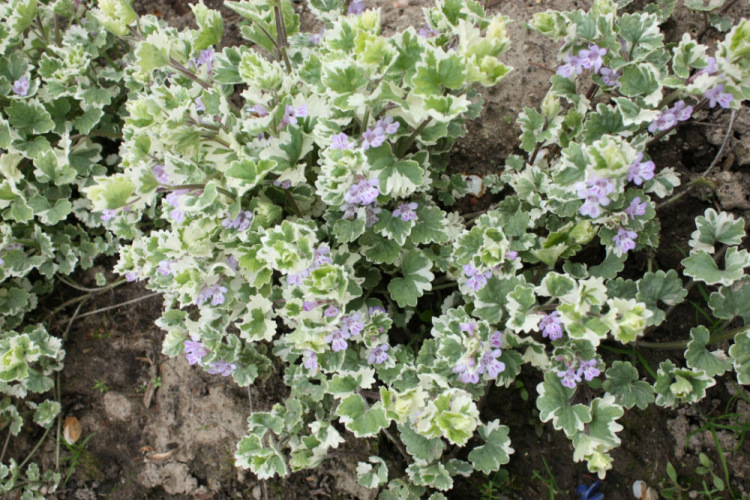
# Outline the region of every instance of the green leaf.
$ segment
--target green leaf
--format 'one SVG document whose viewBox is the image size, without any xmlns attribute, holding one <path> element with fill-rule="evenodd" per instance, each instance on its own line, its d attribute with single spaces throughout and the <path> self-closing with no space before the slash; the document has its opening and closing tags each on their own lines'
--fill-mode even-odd
<svg viewBox="0 0 750 500">
<path fill-rule="evenodd" d="M 359 484 L 367 488 L 376 488 L 386 483 L 388 476 L 388 468 L 386 462 L 378 456 L 369 456 L 369 463 L 363 462 L 359 462 L 356 469 Z"/>
<path fill-rule="evenodd" d="M 626 14 L 619 17 L 618 20 L 620 35 L 627 43 L 634 59 L 638 59 L 641 52 L 646 54 L 657 48 L 661 47 L 663 36 L 659 28 L 657 16 L 651 14 L 638 13 L 634 14 Z"/>
<path fill-rule="evenodd" d="M 385 263 L 388 264 L 393 264 L 400 254 L 403 247 L 393 240 L 384 238 L 377 234 L 373 234 L 372 238 L 364 252 L 365 257 L 372 262 L 379 264 Z"/>
<path fill-rule="evenodd" d="M 397 159 L 391 150 L 389 143 L 382 146 L 368 149 L 366 153 L 371 170 L 378 172 L 380 193 L 396 197 L 406 197 L 413 193 L 422 184 L 424 171 L 415 160 Z"/>
<path fill-rule="evenodd" d="M 736 247 L 729 247 L 724 257 L 725 265 L 725 270 L 720 270 L 710 254 L 703 250 L 697 251 L 692 251 L 689 257 L 680 262 L 685 268 L 683 273 L 697 280 L 702 281 L 710 285 L 719 284 L 730 285 L 744 276 L 743 269 L 750 266 L 750 256 L 746 250 L 738 251 Z"/>
<path fill-rule="evenodd" d="M 150 73 L 155 69 L 159 69 L 168 65 L 170 60 L 167 46 L 161 47 L 144 41 L 135 52 L 137 59 L 137 63 L 143 73 Z"/>
<path fill-rule="evenodd" d="M 379 221 L 373 227 L 378 233 L 395 242 L 402 248 L 405 243 L 415 225 L 414 221 L 403 221 L 400 217 L 396 217 L 388 210 L 383 210 L 379 215 Z"/>
<path fill-rule="evenodd" d="M 50 429 L 61 409 L 61 405 L 57 401 L 47 400 L 38 405 L 35 411 L 33 418 L 34 422 L 46 429 Z"/>
<path fill-rule="evenodd" d="M 750 279 L 745 279 L 735 283 L 730 287 L 721 287 L 718 291 L 711 293 L 709 301 L 709 306 L 712 310 L 713 314 L 718 318 L 730 320 L 739 315 L 747 326 L 750 322 L 750 290 Z"/>
<path fill-rule="evenodd" d="M 537 385 L 538 398 L 536 402 L 536 406 L 540 412 L 539 416 L 542 422 L 552 421 L 553 427 L 557 430 L 563 429 L 569 438 L 570 437 L 583 430 L 585 425 L 591 421 L 591 412 L 588 406 L 581 404 L 570 405 L 569 401 L 575 391 L 562 385 L 559 377 L 554 372 L 546 372 L 544 382 Z"/>
<path fill-rule="evenodd" d="M 92 107 L 88 109 L 80 116 L 73 121 L 75 128 L 82 134 L 88 134 L 99 122 L 104 113 L 101 109 Z"/>
<path fill-rule="evenodd" d="M 368 81 L 363 71 L 352 64 L 345 65 L 341 62 L 324 65 L 321 80 L 324 85 L 333 92 L 344 95 L 356 93 L 361 89 L 365 87 Z"/>
<path fill-rule="evenodd" d="M 704 216 L 699 216 L 695 219 L 697 230 L 691 234 L 691 238 L 689 242 L 690 247 L 695 250 L 703 250 L 709 253 L 714 253 L 714 247 L 717 242 L 731 246 L 736 245 L 740 245 L 745 234 L 744 223 L 744 218 L 735 219 L 735 215 L 724 212 L 717 212 L 711 208 L 705 211 Z"/>
<path fill-rule="evenodd" d="M 459 89 L 464 83 L 466 75 L 466 68 L 460 56 L 454 53 L 446 53 L 439 49 L 434 49 L 425 54 L 424 62 L 417 65 L 417 69 L 416 73 L 412 79 L 412 84 L 414 88 L 414 93 L 422 95 L 440 95 L 443 87 L 450 89 Z"/>
<path fill-rule="evenodd" d="M 726 0 L 685 0 L 685 6 L 691 9 L 706 12 L 715 10 L 723 6 Z"/>
<path fill-rule="evenodd" d="M 214 45 L 218 45 L 221 41 L 223 30 L 223 19 L 220 12 L 209 9 L 202 3 L 191 5 L 199 29 L 198 34 L 195 39 L 193 48 L 197 51 L 203 50 Z"/>
<path fill-rule="evenodd" d="M 668 359 L 660 363 L 654 388 L 656 395 L 655 403 L 659 406 L 673 407 L 681 403 L 694 403 L 704 398 L 707 389 L 716 383 L 714 379 L 707 376 L 705 372 L 678 368 Z"/>
<path fill-rule="evenodd" d="M 413 457 L 417 463 L 429 463 L 437 460 L 441 457 L 446 446 L 443 440 L 439 438 L 428 438 L 416 432 L 411 425 L 399 423 L 398 426 L 401 440 L 405 444 L 407 452 Z"/>
<path fill-rule="evenodd" d="M 248 435 L 241 439 L 237 446 L 235 454 L 235 465 L 238 467 L 249 468 L 257 475 L 258 479 L 267 479 L 277 475 L 283 477 L 287 475 L 288 471 L 284 457 L 281 452 L 273 446 L 264 447 L 259 437 L 254 435 Z"/>
<path fill-rule="evenodd" d="M 453 486 L 453 479 L 443 464 L 439 462 L 423 465 L 415 463 L 407 467 L 406 471 L 411 481 L 418 486 L 428 486 L 443 491 L 449 491 Z"/>
<path fill-rule="evenodd" d="M 257 162 L 251 159 L 244 159 L 232 163 L 225 173 L 228 178 L 228 184 L 238 190 L 238 194 L 241 195 L 258 185 L 266 176 L 267 173 L 273 170 L 276 166 L 276 162 L 272 160 L 258 160 Z"/>
<path fill-rule="evenodd" d="M 54 123 L 44 106 L 35 100 L 29 100 L 23 101 L 15 100 L 9 106 L 5 108 L 7 113 L 10 124 L 16 129 L 22 132 L 37 134 L 44 134 L 51 131 L 54 126 Z"/>
<path fill-rule="evenodd" d="M 734 339 L 734 343 L 729 349 L 729 354 L 732 359 L 734 369 L 737 375 L 737 379 L 740 384 L 746 385 L 750 385 L 750 330 L 746 330 L 737 334 Z"/>
<path fill-rule="evenodd" d="M 387 287 L 391 296 L 398 304 L 402 308 L 408 306 L 414 307 L 417 303 L 417 299 L 423 295 L 425 291 L 431 290 L 434 275 L 431 271 L 432 265 L 432 261 L 419 250 L 411 250 L 402 261 L 401 268 L 402 278 L 393 278 Z"/>
<path fill-rule="evenodd" d="M 485 424 L 480 425 L 478 429 L 479 436 L 484 440 L 485 444 L 473 448 L 468 457 L 475 469 L 487 474 L 491 472 L 496 471 L 503 465 L 509 462 L 510 456 L 514 451 L 510 446 L 511 442 L 508 436 L 509 429 L 506 425 L 501 425 L 497 419 Z"/>
<path fill-rule="evenodd" d="M 638 371 L 630 362 L 624 361 L 614 361 L 609 369 L 606 370 L 606 379 L 602 385 L 603 389 L 614 396 L 617 403 L 629 409 L 636 405 L 641 409 L 647 408 L 649 404 L 654 403 L 654 391 L 652 386 L 646 382 L 638 379 Z"/>
<path fill-rule="evenodd" d="M 638 291 L 636 298 L 639 302 L 644 302 L 647 306 L 654 314 L 648 321 L 648 325 L 659 325 L 666 319 L 665 312 L 658 308 L 659 301 L 668 306 L 672 306 L 681 303 L 687 295 L 687 290 L 684 289 L 682 282 L 675 270 L 671 269 L 666 273 L 660 270 L 655 272 L 647 272 L 642 279 L 638 281 Z"/>
<path fill-rule="evenodd" d="M 584 136 L 584 143 L 590 144 L 599 139 L 604 135 L 612 135 L 617 134 L 626 130 L 621 113 L 616 107 L 601 103 L 596 106 L 596 113 L 589 113 L 588 118 L 585 123 L 583 132 Z"/>
<path fill-rule="evenodd" d="M 541 141 L 539 137 L 543 130 L 544 125 L 546 121 L 545 117 L 535 109 L 528 107 L 524 107 L 524 111 L 519 116 L 517 120 L 521 128 L 522 132 L 521 138 L 522 142 L 520 147 L 526 152 L 531 153 L 535 148 L 537 143 Z"/>
<path fill-rule="evenodd" d="M 60 165 L 57 156 L 52 152 L 48 152 L 38 156 L 34 161 L 34 165 L 36 169 L 34 173 L 38 181 L 44 183 L 52 182 L 59 186 L 72 183 L 75 179 L 77 175 L 77 171 L 69 165 Z"/>
<path fill-rule="evenodd" d="M 447 224 L 446 213 L 437 207 L 421 204 L 417 210 L 417 217 L 416 224 L 412 230 L 410 236 L 411 241 L 417 244 L 444 243 L 450 239 L 446 229 Z"/>
<path fill-rule="evenodd" d="M 623 95 L 630 97 L 640 96 L 645 97 L 657 91 L 661 88 L 658 72 L 654 66 L 648 63 L 640 63 L 642 64 L 629 65 L 622 68 L 623 75 L 617 80 L 622 84 L 620 91 Z"/>
<path fill-rule="evenodd" d="M 488 280 L 487 285 L 477 292 L 476 297 L 474 315 L 492 323 L 498 323 L 502 318 L 506 303 L 507 305 L 508 296 L 520 282 L 517 278 L 501 279 L 493 277 Z"/>
<path fill-rule="evenodd" d="M 726 354 L 721 350 L 710 352 L 706 349 L 710 336 L 708 329 L 703 326 L 699 326 L 691 328 L 690 335 L 691 339 L 688 344 L 685 354 L 686 365 L 692 369 L 703 370 L 710 377 L 721 375 L 732 367 L 731 362 L 726 358 Z"/>
<path fill-rule="evenodd" d="M 340 401 L 335 413 L 340 416 L 340 420 L 345 426 L 349 430 L 357 437 L 370 437 L 375 435 L 382 429 L 388 427 L 391 420 L 386 417 L 386 413 L 381 402 L 377 402 L 367 410 L 365 400 L 358 394 L 352 394 Z"/>
<path fill-rule="evenodd" d="M 604 261 L 598 265 L 592 266 L 589 270 L 590 276 L 595 277 L 600 277 L 609 280 L 616 278 L 619 273 L 624 269 L 624 264 L 627 257 L 626 253 L 618 256 L 615 252 L 609 252 L 606 256 Z"/>
<path fill-rule="evenodd" d="M 334 222 L 333 231 L 338 242 L 343 244 L 355 241 L 360 236 L 365 232 L 365 221 L 361 219 L 349 220 L 341 219 Z"/>
</svg>

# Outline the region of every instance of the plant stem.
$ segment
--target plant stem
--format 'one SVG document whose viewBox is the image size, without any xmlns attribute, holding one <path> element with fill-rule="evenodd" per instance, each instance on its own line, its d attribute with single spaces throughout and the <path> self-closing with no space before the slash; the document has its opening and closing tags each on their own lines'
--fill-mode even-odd
<svg viewBox="0 0 750 500">
<path fill-rule="evenodd" d="M 418 136 L 424 129 L 429 123 L 433 118 L 429 117 L 422 122 L 420 124 L 405 141 L 398 148 L 396 153 L 396 157 L 400 159 L 403 157 L 415 141 Z"/>
<path fill-rule="evenodd" d="M 659 210 L 677 201 L 694 188 L 701 185 L 714 189 L 716 188 L 715 183 L 703 177 L 697 177 L 686 184 L 686 189 L 679 193 L 673 196 L 661 203 L 656 206 L 655 209 Z"/>
<path fill-rule="evenodd" d="M 73 304 L 86 300 L 92 296 L 96 294 L 120 286 L 128 281 L 125 279 L 121 279 L 111 284 L 101 288 L 94 292 L 90 292 L 86 294 L 67 301 L 62 304 L 50 312 L 49 315 L 53 315 L 65 308 Z"/>
<path fill-rule="evenodd" d="M 294 199 L 293 195 L 288 191 L 290 190 L 284 190 L 285 195 L 291 207 L 293 212 L 299 217 L 302 217 L 302 214 Z"/>
<path fill-rule="evenodd" d="M 649 349 L 660 350 L 682 350 L 686 348 L 689 341 L 657 342 L 636 341 L 635 346 Z M 750 325 L 748 325 L 725 332 L 711 336 L 706 345 L 712 345 L 733 338 L 738 334 L 745 332 L 750 331 Z"/>
<path fill-rule="evenodd" d="M 287 43 L 285 26 L 283 17 L 279 5 L 274 5 L 274 13 L 277 31 L 277 39 L 278 43 L 277 46 L 283 58 L 288 73 L 292 74 L 292 67 L 286 51 Z"/>
<path fill-rule="evenodd" d="M 164 292 L 153 292 L 153 293 L 133 299 L 109 306 L 93 310 L 80 315 L 77 317 L 81 318 L 97 314 L 131 304 L 139 302 L 158 295 L 160 295 Z"/>
<path fill-rule="evenodd" d="M 399 452 L 404 458 L 407 463 L 410 463 L 410 458 L 403 446 L 399 441 L 395 439 L 393 435 L 386 429 L 382 429 L 382 431 L 391 442 L 392 442 Z"/>
<path fill-rule="evenodd" d="M 212 89 L 211 85 L 199 78 L 194 74 L 173 58 L 170 56 L 169 61 L 170 65 L 191 80 L 197 83 L 202 87 L 207 90 Z"/>
<path fill-rule="evenodd" d="M 5 455 L 9 442 L 11 435 L 10 429 L 10 425 L 8 425 L 8 434 L 4 443 L 2 450 L 2 452 L 0 452 L 0 464 L 2 464 Z"/>
<path fill-rule="evenodd" d="M 23 469 L 23 468 L 38 450 L 41 446 L 49 433 L 51 427 L 46 429 L 44 434 L 40 440 L 36 444 L 24 461 L 18 466 L 19 471 Z"/>
</svg>

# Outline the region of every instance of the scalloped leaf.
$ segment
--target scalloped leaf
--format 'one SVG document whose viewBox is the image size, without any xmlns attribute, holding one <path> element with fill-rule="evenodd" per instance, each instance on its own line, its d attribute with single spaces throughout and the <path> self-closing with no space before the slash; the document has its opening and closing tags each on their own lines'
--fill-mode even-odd
<svg viewBox="0 0 750 500">
<path fill-rule="evenodd" d="M 510 455 L 515 451 L 510 447 L 511 441 L 508 436 L 509 432 L 509 428 L 505 425 L 501 425 L 497 419 L 485 424 L 480 425 L 478 429 L 479 436 L 484 440 L 485 444 L 473 448 L 468 457 L 474 468 L 486 474 L 499 469 L 501 465 L 507 464 L 510 460 Z"/>
<path fill-rule="evenodd" d="M 714 253 L 716 243 L 720 243 L 726 245 L 739 245 L 745 235 L 744 223 L 744 219 L 735 219 L 734 215 L 724 212 L 716 212 L 714 209 L 710 208 L 705 211 L 704 216 L 699 216 L 695 219 L 697 230 L 692 233 L 689 243 L 690 247 L 694 250 L 703 250 L 709 253 Z"/>
<path fill-rule="evenodd" d="M 690 256 L 682 260 L 681 264 L 685 267 L 684 274 L 688 275 L 697 280 L 702 281 L 710 285 L 718 284 L 729 285 L 742 278 L 744 274 L 743 270 L 750 265 L 750 255 L 747 251 L 743 250 L 738 251 L 736 247 L 729 247 L 724 257 L 725 265 L 725 269 L 721 270 L 710 254 L 704 250 L 692 251 Z"/>
<path fill-rule="evenodd" d="M 668 306 L 671 306 L 683 302 L 688 293 L 684 288 L 681 280 L 675 270 L 671 269 L 667 272 L 662 271 L 650 272 L 646 273 L 642 279 L 637 282 L 638 290 L 636 297 L 637 300 L 646 304 L 649 309 L 653 312 L 653 316 L 648 320 L 648 325 L 660 325 L 666 318 L 665 313 L 657 306 L 660 301 Z"/>
<path fill-rule="evenodd" d="M 688 344 L 685 354 L 685 360 L 688 367 L 692 369 L 702 370 L 710 377 L 721 375 L 732 367 L 731 361 L 727 359 L 726 353 L 720 350 L 709 352 L 706 348 L 710 338 L 710 333 L 706 327 L 702 326 L 692 327 L 690 334 L 691 339 Z"/>
<path fill-rule="evenodd" d="M 567 436 L 570 437 L 583 430 L 586 424 L 592 421 L 591 411 L 588 406 L 581 404 L 570 405 L 569 401 L 575 391 L 562 385 L 560 379 L 555 373 L 547 372 L 542 383 L 537 385 L 538 396 L 536 405 L 540 412 L 539 416 L 542 422 L 552 421 L 553 427 L 557 430 L 564 430 Z"/>
<path fill-rule="evenodd" d="M 603 389 L 614 396 L 617 403 L 629 409 L 636 405 L 639 409 L 644 409 L 650 404 L 654 402 L 654 391 L 652 386 L 646 382 L 638 379 L 638 371 L 630 362 L 624 361 L 614 361 L 609 369 L 606 370 L 606 379 L 602 384 Z"/>
<path fill-rule="evenodd" d="M 392 279 L 388 286 L 388 290 L 392 299 L 398 303 L 399 307 L 416 306 L 418 298 L 422 296 L 425 291 L 431 290 L 434 275 L 431 271 L 432 265 L 432 261 L 419 250 L 412 250 L 406 255 L 401 264 L 401 271 L 403 277 Z"/>
</svg>

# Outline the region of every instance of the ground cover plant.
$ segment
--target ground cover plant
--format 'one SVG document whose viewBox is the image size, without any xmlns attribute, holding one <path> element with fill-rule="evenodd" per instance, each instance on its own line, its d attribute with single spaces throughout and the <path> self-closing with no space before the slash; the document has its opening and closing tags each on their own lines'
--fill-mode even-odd
<svg viewBox="0 0 750 500">
<path fill-rule="evenodd" d="M 451 207 L 469 191 L 464 177 L 445 173 L 451 147 L 482 109 L 476 88 L 498 85 L 511 69 L 500 61 L 509 44 L 505 16 L 488 14 L 480 3 L 445 0 L 425 12 L 425 27 L 383 37 L 379 13 L 360 2 L 312 1 L 310 6 L 326 28 L 303 34 L 290 2 L 226 2 L 247 21 L 241 32 L 254 46 L 218 48 L 223 29 L 222 16 L 200 4 L 192 6 L 198 29 L 175 30 L 152 16 L 138 17 L 125 0 L 101 0 L 85 19 L 112 43 L 127 44 L 128 58 L 114 65 L 129 94 L 122 113 L 121 171 L 90 171 L 78 187 L 93 206 L 92 226 L 100 220 L 124 241 L 116 271 L 165 295 L 165 311 L 157 323 L 167 332 L 162 351 L 246 386 L 280 368 L 289 396 L 269 411 L 252 411 L 246 436 L 237 445 L 234 462 L 263 479 L 317 466 L 348 437 L 363 439 L 366 451 L 356 468 L 361 485 L 381 489 L 381 498 L 444 498 L 458 476 L 494 472 L 510 460 L 512 436 L 500 420 L 479 417 L 490 386 L 512 390 L 524 364 L 537 369 L 544 381 L 536 387 L 539 418 L 565 433 L 575 448 L 572 458 L 603 478 L 613 466 L 611 451 L 620 444 L 618 421 L 627 409 L 696 403 L 725 371 L 734 371 L 740 385 L 748 382 L 750 338 L 746 329 L 750 256 L 743 248 L 744 220 L 709 208 L 699 217 L 680 269 L 660 269 L 652 254 L 661 236 L 656 203 L 668 205 L 680 180 L 673 168 L 655 165 L 648 150 L 702 108 L 737 109 L 750 95 L 750 21 L 741 20 L 712 51 L 686 34 L 675 47 L 666 47 L 658 24 L 669 16 L 670 5 L 623 15 L 624 2 L 597 1 L 589 11 L 539 13 L 529 26 L 561 43 L 558 66 L 542 105 L 519 114 L 523 155 L 510 156 L 501 172 L 484 178 L 485 187 L 502 199 L 481 214 L 462 214 Z M 635 346 L 654 347 L 639 338 L 657 329 L 695 285 L 707 291 L 706 313 L 719 320 L 712 329 L 696 324 L 684 342 L 685 366 L 662 360 L 650 384 L 636 365 L 616 354 Z M 635 254 L 646 256 L 646 269 L 637 276 L 625 264 Z M 5 359 L 18 354 L 16 333 L 9 331 Z M 9 360 L 8 379 L 23 383 L 26 377 Z M 731 339 L 728 351 L 708 348 Z M 15 488 L 17 467 L 5 487 Z"/>
</svg>

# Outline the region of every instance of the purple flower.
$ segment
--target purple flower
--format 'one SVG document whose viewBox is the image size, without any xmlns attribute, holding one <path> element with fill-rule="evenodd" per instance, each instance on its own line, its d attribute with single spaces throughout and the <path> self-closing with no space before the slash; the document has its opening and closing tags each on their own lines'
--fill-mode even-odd
<svg viewBox="0 0 750 500">
<path fill-rule="evenodd" d="M 102 216 L 101 214 L 100 218 L 102 221 L 106 221 L 110 220 L 116 216 L 118 211 L 119 210 L 113 209 L 106 209 L 102 211 Z"/>
<path fill-rule="evenodd" d="M 165 164 L 157 164 L 152 167 L 152 171 L 157 181 L 162 184 L 169 184 L 169 179 L 167 174 L 165 170 Z"/>
<path fill-rule="evenodd" d="M 27 96 L 30 84 L 28 80 L 24 75 L 17 80 L 12 84 L 12 90 L 16 95 L 24 97 Z"/>
<path fill-rule="evenodd" d="M 602 57 L 607 53 L 607 49 L 601 48 L 595 44 L 589 44 L 587 49 L 582 49 L 578 54 L 578 59 L 581 66 L 586 69 L 590 69 L 593 68 L 595 72 L 598 72 L 602 66 L 603 62 Z"/>
<path fill-rule="evenodd" d="M 227 288 L 216 284 L 217 285 L 205 286 L 200 290 L 196 299 L 196 304 L 201 306 L 203 302 L 211 298 L 211 305 L 216 306 L 224 303 L 225 300 L 224 293 L 227 292 Z"/>
<path fill-rule="evenodd" d="M 174 272 L 171 266 L 176 261 L 172 260 L 163 259 L 165 260 L 160 261 L 158 265 L 157 270 L 161 275 L 166 276 L 174 274 Z"/>
<path fill-rule="evenodd" d="M 402 221 L 406 222 L 418 219 L 415 211 L 418 207 L 418 204 L 415 202 L 405 203 L 401 202 L 396 210 L 391 214 L 395 217 L 400 217 Z"/>
<path fill-rule="evenodd" d="M 423 37 L 426 38 L 432 38 L 440 35 L 440 32 L 433 29 L 434 28 L 428 27 L 427 29 L 423 28 L 420 28 L 418 34 Z"/>
<path fill-rule="evenodd" d="M 721 107 L 726 109 L 729 108 L 734 98 L 732 94 L 723 92 L 725 88 L 723 84 L 720 83 L 715 87 L 706 91 L 704 95 L 705 98 L 709 99 L 709 107 L 714 108 L 718 103 Z"/>
<path fill-rule="evenodd" d="M 617 252 L 618 251 L 621 253 L 626 253 L 636 247 L 635 239 L 637 238 L 637 233 L 633 231 L 628 230 L 622 227 L 618 228 L 618 234 L 613 237 L 613 241 L 615 244 Z"/>
<path fill-rule="evenodd" d="M 475 337 L 475 325 L 472 321 L 467 323 L 462 323 L 459 325 L 460 329 L 460 331 L 468 333 L 471 338 Z"/>
<path fill-rule="evenodd" d="M 325 245 L 322 245 L 314 251 L 313 258 L 313 267 L 317 268 L 325 264 L 331 264 L 332 261 L 328 255 L 330 251 L 329 247 Z"/>
<path fill-rule="evenodd" d="M 387 352 L 390 348 L 389 344 L 385 343 L 378 346 L 368 355 L 368 363 L 380 365 L 381 364 L 388 360 L 388 356 Z"/>
<path fill-rule="evenodd" d="M 250 226 L 251 220 L 253 216 L 252 212 L 248 211 L 240 212 L 236 218 L 232 219 L 228 211 L 227 212 L 227 216 L 222 222 L 223 227 L 228 229 L 233 228 L 238 231 L 244 231 Z"/>
<path fill-rule="evenodd" d="M 374 202 L 380 194 L 378 189 L 379 181 L 377 177 L 368 180 L 361 176 L 360 175 L 357 183 L 350 186 L 348 192 L 344 195 L 344 199 L 347 203 L 352 204 L 368 205 Z"/>
<path fill-rule="evenodd" d="M 325 29 L 322 28 L 318 34 L 308 34 L 308 38 L 311 43 L 316 45 L 320 43 L 324 35 Z"/>
<path fill-rule="evenodd" d="M 350 140 L 348 135 L 343 132 L 340 133 L 332 137 L 331 149 L 346 150 L 353 148 L 356 144 L 355 142 Z"/>
<path fill-rule="evenodd" d="M 264 117 L 268 115 L 268 112 L 265 107 L 261 104 L 256 104 L 250 108 L 250 110 L 256 113 L 260 117 Z"/>
<path fill-rule="evenodd" d="M 539 322 L 539 328 L 542 332 L 543 337 L 548 338 L 552 341 L 560 339 L 563 335 L 563 325 L 558 311 L 554 311 L 546 316 Z"/>
<path fill-rule="evenodd" d="M 667 130 L 677 125 L 678 121 L 684 121 L 690 118 L 693 110 L 693 106 L 686 106 L 684 101 L 681 100 L 675 103 L 673 107 L 661 112 L 657 118 L 648 127 L 649 132 L 655 132 L 656 130 L 663 131 Z"/>
<path fill-rule="evenodd" d="M 583 376 L 586 381 L 590 381 L 599 376 L 601 372 L 597 367 L 597 359 L 593 359 L 586 361 L 582 360 L 576 373 L 580 382 L 580 376 Z"/>
<path fill-rule="evenodd" d="M 646 214 L 647 202 L 641 203 L 641 197 L 635 197 L 631 202 L 628 208 L 625 209 L 625 213 L 633 220 L 637 216 Z"/>
<path fill-rule="evenodd" d="M 479 375 L 478 368 L 476 365 L 476 361 L 472 358 L 468 358 L 465 362 L 459 363 L 452 369 L 452 372 L 458 374 L 459 381 L 465 384 L 479 384 Z"/>
<path fill-rule="evenodd" d="M 197 63 L 199 65 L 206 65 L 207 71 L 210 76 L 213 71 L 213 67 L 212 67 L 215 55 L 213 48 L 209 48 L 201 51 Z"/>
<path fill-rule="evenodd" d="M 712 75 L 718 72 L 718 68 L 716 60 L 714 57 L 707 57 L 707 66 L 699 71 L 698 74 L 704 73 L 710 75 Z"/>
<path fill-rule="evenodd" d="M 502 347 L 502 339 L 503 335 L 501 331 L 496 331 L 491 335 L 489 345 L 490 343 L 490 347 L 498 349 Z"/>
<path fill-rule="evenodd" d="M 355 216 L 359 207 L 359 206 L 355 204 L 347 203 L 348 204 L 341 205 L 340 209 L 343 213 L 341 218 L 347 220 L 352 220 Z"/>
<path fill-rule="evenodd" d="M 347 15 L 359 15 L 366 9 L 365 0 L 351 0 L 348 7 L 347 11 Z"/>
<path fill-rule="evenodd" d="M 595 218 L 601 215 L 601 210 L 598 197 L 592 196 L 587 197 L 585 202 L 579 209 L 580 214 L 585 216 L 589 216 Z"/>
<path fill-rule="evenodd" d="M 208 348 L 204 347 L 206 346 L 200 342 L 193 340 L 184 340 L 184 350 L 187 360 L 190 365 L 193 365 L 200 362 L 209 352 Z"/>
<path fill-rule="evenodd" d="M 129 272 L 125 274 L 125 276 L 127 281 L 130 282 L 138 281 L 138 274 L 135 272 Z"/>
<path fill-rule="evenodd" d="M 563 386 L 573 389 L 576 387 L 577 383 L 581 381 L 581 376 L 573 368 L 569 368 L 566 370 L 557 372 L 557 376 L 561 378 L 561 382 Z"/>
<path fill-rule="evenodd" d="M 212 363 L 206 370 L 208 374 L 219 374 L 225 377 L 232 375 L 236 368 L 236 365 L 223 360 L 218 360 Z"/>
<path fill-rule="evenodd" d="M 280 181 L 277 179 L 273 181 L 273 185 L 282 189 L 286 190 L 291 188 L 292 184 L 291 180 L 285 179 L 287 180 Z"/>
<path fill-rule="evenodd" d="M 308 348 L 303 354 L 303 366 L 307 369 L 311 371 L 315 372 L 319 369 L 317 356 L 316 352 Z"/>
<path fill-rule="evenodd" d="M 301 286 L 305 277 L 309 276 L 310 272 L 309 270 L 304 270 L 298 273 L 292 273 L 287 276 L 287 283 L 294 285 Z"/>
<path fill-rule="evenodd" d="M 365 207 L 366 223 L 366 227 L 370 227 L 379 221 L 378 214 L 383 210 L 377 206 L 377 200 L 371 205 L 366 205 Z"/>
<path fill-rule="evenodd" d="M 476 291 L 482 289 L 487 283 L 487 281 L 492 275 L 491 271 L 479 272 L 472 264 L 468 264 L 463 266 L 464 273 L 467 276 L 466 285 L 467 286 Z"/>
<path fill-rule="evenodd" d="M 347 315 L 342 318 L 342 322 L 343 324 L 341 330 L 342 332 L 347 334 L 346 338 L 360 334 L 364 329 L 365 325 L 360 319 L 361 316 L 360 313 L 352 313 L 354 314 Z"/>
<path fill-rule="evenodd" d="M 334 305 L 331 305 L 326 308 L 324 312 L 324 316 L 328 318 L 332 318 L 336 317 L 339 313 L 339 309 Z"/>
<path fill-rule="evenodd" d="M 503 352 L 499 349 L 494 349 L 485 352 L 482 356 L 477 371 L 480 374 L 487 373 L 491 379 L 496 379 L 499 374 L 505 370 L 505 364 L 497 359 Z"/>
<path fill-rule="evenodd" d="M 584 182 L 579 182 L 575 184 L 575 188 L 579 197 L 585 200 L 584 204 L 579 208 L 579 212 L 583 215 L 587 215 L 593 217 L 597 217 L 601 214 L 601 210 L 600 206 L 607 206 L 610 202 L 608 195 L 615 191 L 615 186 L 609 178 L 598 178 L 594 176 L 590 179 Z"/>
<path fill-rule="evenodd" d="M 383 307 L 379 306 L 368 307 L 368 313 L 371 318 L 375 313 L 379 313 L 386 314 L 386 310 Z"/>
<path fill-rule="evenodd" d="M 516 260 L 518 256 L 518 252 L 517 251 L 509 250 L 511 251 L 506 251 L 505 256 L 505 258 L 512 261 Z"/>
<path fill-rule="evenodd" d="M 201 98 L 197 97 L 194 102 L 196 111 L 201 112 L 205 111 L 206 110 L 205 106 L 202 102 Z"/>
<path fill-rule="evenodd" d="M 289 124 L 293 125 L 297 125 L 297 118 L 300 118 L 308 116 L 308 110 L 307 106 L 303 104 L 297 108 L 290 105 L 286 105 L 284 115 L 279 125 L 279 129 L 282 129 L 285 125 Z"/>
<path fill-rule="evenodd" d="M 234 271 L 237 271 L 238 266 L 239 262 L 233 255 L 229 255 L 226 260 L 227 265 Z"/>
<path fill-rule="evenodd" d="M 342 350 L 345 350 L 348 346 L 346 339 L 350 338 L 350 334 L 341 330 L 334 330 L 332 333 L 325 337 L 324 341 L 331 345 L 333 352 L 338 352 Z"/>
<path fill-rule="evenodd" d="M 632 165 L 630 166 L 627 180 L 634 183 L 639 186 L 645 181 L 653 179 L 654 175 L 655 165 L 653 161 L 640 162 L 643 158 L 643 153 L 639 152 L 636 157 Z"/>
<path fill-rule="evenodd" d="M 395 133 L 399 129 L 400 123 L 395 121 L 392 116 L 388 116 L 380 119 L 376 122 L 374 129 L 379 131 L 382 130 L 384 134 L 390 135 Z"/>
<path fill-rule="evenodd" d="M 616 72 L 611 69 L 606 67 L 602 67 L 599 73 L 604 83 L 609 86 L 620 88 L 622 85 L 618 80 L 622 75 L 622 70 L 617 70 Z"/>
<path fill-rule="evenodd" d="M 571 54 L 567 54 L 563 59 L 564 64 L 558 67 L 557 74 L 566 78 L 570 77 L 575 73 L 580 74 L 582 73 L 583 67 L 578 57 Z"/>
<path fill-rule="evenodd" d="M 370 128 L 365 131 L 362 135 L 363 142 L 362 143 L 362 149 L 366 151 L 373 146 L 373 148 L 381 146 L 385 140 L 385 134 L 376 130 L 377 129 Z"/>
<path fill-rule="evenodd" d="M 320 302 L 316 301 L 304 301 L 302 307 L 304 311 L 308 312 L 320 305 Z"/>
</svg>

